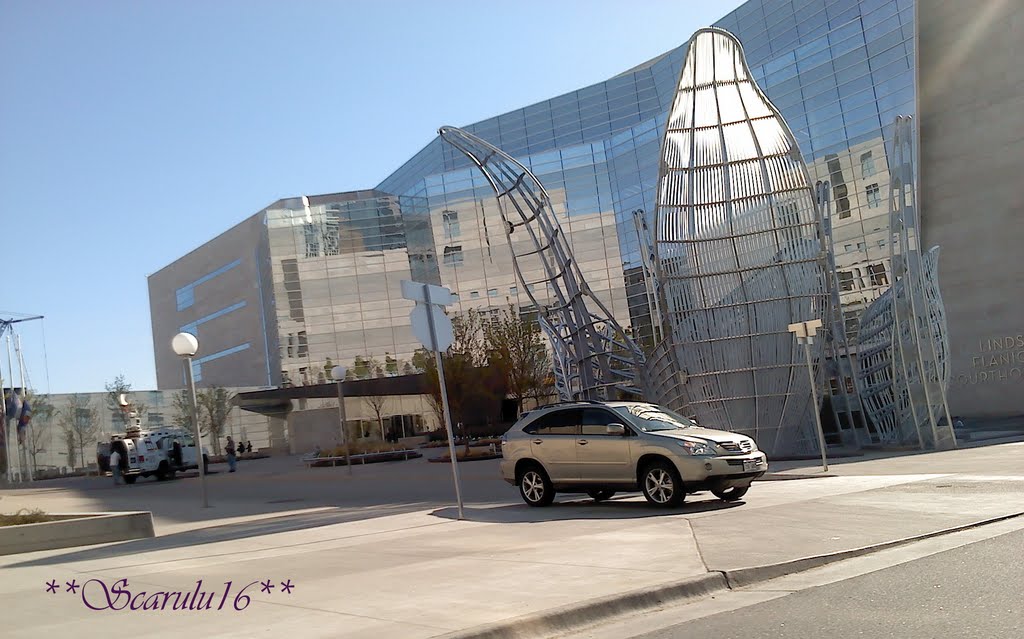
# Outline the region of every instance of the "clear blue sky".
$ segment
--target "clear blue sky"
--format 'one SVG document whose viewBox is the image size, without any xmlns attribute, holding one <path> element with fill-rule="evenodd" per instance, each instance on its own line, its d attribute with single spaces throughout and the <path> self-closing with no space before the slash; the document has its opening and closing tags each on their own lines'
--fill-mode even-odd
<svg viewBox="0 0 1024 639">
<path fill-rule="evenodd" d="M 146 277 L 280 197 L 373 187 L 431 140 L 440 124 L 464 125 L 600 81 L 684 43 L 696 29 L 710 24 L 742 3 L 738 0 L 603 0 L 490 2 L 446 1 L 107 1 L 0 0 L 0 283 L 0 318 L 14 312 L 46 315 L 45 322 L 19 324 L 31 381 L 42 392 L 96 391 L 122 372 L 135 389 L 156 388 Z"/>
</svg>

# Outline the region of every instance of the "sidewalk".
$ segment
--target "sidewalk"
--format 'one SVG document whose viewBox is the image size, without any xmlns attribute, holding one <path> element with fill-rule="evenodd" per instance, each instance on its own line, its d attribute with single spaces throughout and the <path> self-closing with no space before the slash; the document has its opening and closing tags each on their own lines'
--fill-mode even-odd
<svg viewBox="0 0 1024 639">
<path fill-rule="evenodd" d="M 172 637 L 195 633 L 214 637 L 289 634 L 302 637 L 387 638 L 435 637 L 640 589 L 652 590 L 717 571 L 732 571 L 883 543 L 1024 511 L 1024 443 L 836 464 L 837 476 L 755 483 L 744 504 L 724 504 L 702 493 L 675 512 L 651 509 L 635 496 L 600 504 L 579 500 L 535 510 L 522 505 L 474 506 L 466 509 L 467 521 L 454 521 L 452 507 L 274 533 L 273 518 L 246 524 L 267 527 L 268 534 L 233 538 L 230 526 L 174 533 L 154 539 L 75 550 L 51 551 L 0 558 L 0 595 L 8 606 L 10 637 L 75 636 L 107 632 L 116 617 L 119 634 Z M 164 610 L 88 610 L 80 594 L 66 593 L 65 582 L 101 579 L 109 590 L 118 579 L 128 579 L 128 590 L 141 606 L 157 591 L 194 592 L 199 578 L 202 592 L 212 592 L 214 610 L 172 610 L 174 597 Z M 108 594 L 95 580 L 85 592 L 94 608 L 128 603 L 128 595 Z M 241 613 L 231 607 L 240 586 L 269 579 L 275 589 L 263 594 L 259 582 L 245 591 L 252 601 Z M 62 586 L 58 593 L 47 593 L 45 584 L 52 579 Z M 281 592 L 282 581 L 295 584 L 291 594 Z M 821 472 L 807 466 L 782 472 Z"/>
</svg>

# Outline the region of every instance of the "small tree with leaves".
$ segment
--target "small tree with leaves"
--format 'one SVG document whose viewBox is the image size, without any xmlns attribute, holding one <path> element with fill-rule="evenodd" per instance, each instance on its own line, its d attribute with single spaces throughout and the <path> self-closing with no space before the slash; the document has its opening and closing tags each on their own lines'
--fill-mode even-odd
<svg viewBox="0 0 1024 639">
<path fill-rule="evenodd" d="M 398 360 L 391 356 L 390 353 L 385 353 L 384 374 L 388 376 L 395 376 L 399 375 L 399 364 Z"/>
<path fill-rule="evenodd" d="M 539 390 L 546 386 L 545 380 L 551 368 L 551 362 L 537 322 L 521 316 L 512 306 L 495 319 L 485 325 L 484 331 L 490 363 L 499 368 L 505 378 L 509 394 L 516 403 L 516 411 L 517 415 L 521 412 L 524 399 L 537 396 Z"/>
<path fill-rule="evenodd" d="M 69 398 L 68 403 L 58 412 L 58 420 L 65 442 L 68 446 L 68 454 L 69 466 L 75 467 L 75 453 L 77 448 L 77 458 L 81 464 L 85 464 L 85 449 L 87 444 L 94 445 L 99 431 L 98 418 L 98 410 L 92 405 L 87 395 L 75 394 Z"/>
<path fill-rule="evenodd" d="M 491 394 L 484 377 L 479 371 L 489 362 L 484 338 L 483 319 L 477 310 L 471 310 L 466 314 L 452 318 L 453 343 L 442 357 L 449 408 L 453 422 L 463 424 L 463 433 L 467 453 L 469 452 L 468 409 L 471 400 Z M 418 365 L 422 366 L 435 406 L 441 405 L 441 397 L 438 373 L 435 360 L 431 353 L 425 349 L 414 357 L 414 363 L 419 359 Z"/>
<path fill-rule="evenodd" d="M 213 387 L 200 391 L 197 395 L 197 402 L 202 415 L 201 424 L 203 434 L 209 435 L 215 455 L 220 455 L 220 440 L 233 405 L 234 395 L 222 387 Z"/>
</svg>

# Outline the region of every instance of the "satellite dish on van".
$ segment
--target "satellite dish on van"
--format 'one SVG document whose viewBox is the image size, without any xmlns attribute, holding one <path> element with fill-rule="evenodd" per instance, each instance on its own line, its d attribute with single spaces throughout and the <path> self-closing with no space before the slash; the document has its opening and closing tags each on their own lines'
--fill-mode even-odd
<svg viewBox="0 0 1024 639">
<path fill-rule="evenodd" d="M 118 395 L 118 402 L 121 407 L 127 407 L 129 404 L 126 398 L 126 394 L 122 393 Z"/>
</svg>

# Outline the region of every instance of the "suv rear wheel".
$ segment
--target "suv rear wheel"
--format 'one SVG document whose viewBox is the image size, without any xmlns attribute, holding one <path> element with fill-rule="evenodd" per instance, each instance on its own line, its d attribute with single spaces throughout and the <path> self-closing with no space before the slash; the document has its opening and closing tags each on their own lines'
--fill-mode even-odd
<svg viewBox="0 0 1024 639">
<path fill-rule="evenodd" d="M 682 482 L 677 470 L 666 460 L 657 460 L 648 465 L 642 473 L 641 482 L 643 493 L 648 502 L 658 507 L 674 507 L 680 505 L 685 500 L 685 494 Z"/>
<path fill-rule="evenodd" d="M 555 495 L 554 487 L 543 469 L 538 466 L 530 466 L 523 473 L 519 483 L 520 492 L 523 499 L 529 506 L 538 507 L 548 506 L 552 503 Z"/>
</svg>

